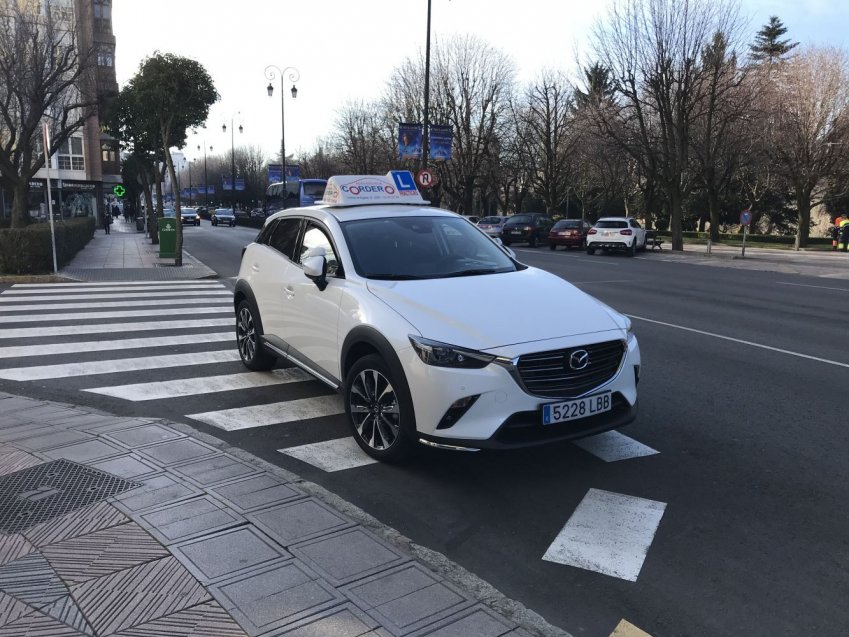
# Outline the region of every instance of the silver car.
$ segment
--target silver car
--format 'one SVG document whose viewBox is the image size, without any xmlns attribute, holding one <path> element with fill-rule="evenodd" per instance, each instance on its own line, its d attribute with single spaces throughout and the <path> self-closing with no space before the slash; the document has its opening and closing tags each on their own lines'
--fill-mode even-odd
<svg viewBox="0 0 849 637">
<path fill-rule="evenodd" d="M 489 216 L 481 219 L 477 222 L 478 227 L 491 237 L 500 237 L 503 225 L 508 218 L 505 216 Z"/>
</svg>

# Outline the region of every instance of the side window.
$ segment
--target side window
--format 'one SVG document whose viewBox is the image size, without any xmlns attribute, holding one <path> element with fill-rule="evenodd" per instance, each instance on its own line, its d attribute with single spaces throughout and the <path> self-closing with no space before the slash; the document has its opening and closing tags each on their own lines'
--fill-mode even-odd
<svg viewBox="0 0 849 637">
<path fill-rule="evenodd" d="M 270 239 L 276 226 L 278 222 L 275 220 L 270 223 L 266 224 L 261 230 L 256 239 L 255 242 L 259 244 L 270 245 Z"/>
<path fill-rule="evenodd" d="M 640 229 L 641 227 L 639 223 L 635 220 L 633 219 L 632 218 L 630 222 L 632 227 L 635 228 Z"/>
<path fill-rule="evenodd" d="M 341 269 L 331 241 L 323 229 L 317 225 L 310 222 L 305 231 L 298 260 L 299 264 L 305 258 L 311 249 L 318 247 L 324 247 L 327 264 L 327 276 L 337 276 L 341 275 Z"/>
<path fill-rule="evenodd" d="M 269 245 L 288 258 L 293 260 L 295 248 L 297 241 L 300 228 L 301 219 L 294 217 L 292 218 L 284 218 L 279 220 L 270 238 Z"/>
</svg>

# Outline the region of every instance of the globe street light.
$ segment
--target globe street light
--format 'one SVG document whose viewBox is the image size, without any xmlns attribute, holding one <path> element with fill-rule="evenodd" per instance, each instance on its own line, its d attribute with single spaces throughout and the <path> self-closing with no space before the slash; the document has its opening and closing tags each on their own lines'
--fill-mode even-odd
<svg viewBox="0 0 849 637">
<path fill-rule="evenodd" d="M 204 163 L 204 202 L 207 207 L 209 206 L 208 187 L 207 161 L 206 144 L 205 139 L 203 143 Z M 209 147 L 210 154 L 213 150 L 213 147 L 211 144 Z M 199 152 L 201 149 L 201 145 L 196 146 Z"/>
<path fill-rule="evenodd" d="M 241 113 L 237 112 L 231 116 L 231 194 L 231 205 L 234 216 L 236 211 L 235 198 L 236 194 L 235 175 L 235 165 L 234 142 L 234 118 Z M 222 131 L 226 133 L 227 129 L 226 124 L 222 124 Z M 240 124 L 238 128 L 240 135 L 243 131 L 243 126 Z"/>
<path fill-rule="evenodd" d="M 281 89 L 281 159 L 284 187 L 284 191 L 283 208 L 287 206 L 288 196 L 286 162 L 285 145 L 285 105 L 284 76 L 289 72 L 288 78 L 293 84 L 291 88 L 291 94 L 293 99 L 297 97 L 297 89 L 294 83 L 299 80 L 299 71 L 293 67 L 287 67 L 282 70 L 275 65 L 268 65 L 265 70 L 265 76 L 269 81 L 267 88 L 268 97 L 272 97 L 274 88 L 271 82 L 278 76 L 280 77 Z"/>
</svg>

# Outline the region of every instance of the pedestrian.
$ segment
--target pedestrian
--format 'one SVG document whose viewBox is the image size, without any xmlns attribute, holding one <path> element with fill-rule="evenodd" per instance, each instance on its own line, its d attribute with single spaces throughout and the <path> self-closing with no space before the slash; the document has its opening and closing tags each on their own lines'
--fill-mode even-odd
<svg viewBox="0 0 849 637">
<path fill-rule="evenodd" d="M 837 216 L 834 221 L 832 226 L 829 230 L 832 241 L 832 251 L 837 251 L 838 247 L 838 242 L 840 229 L 839 226 L 842 220 L 842 216 Z"/>
<path fill-rule="evenodd" d="M 842 218 L 839 224 L 838 250 L 841 251 L 847 252 L 849 247 L 849 215 Z"/>
<path fill-rule="evenodd" d="M 110 234 L 110 226 L 112 223 L 112 217 L 108 211 L 104 211 L 103 223 L 105 234 Z"/>
</svg>

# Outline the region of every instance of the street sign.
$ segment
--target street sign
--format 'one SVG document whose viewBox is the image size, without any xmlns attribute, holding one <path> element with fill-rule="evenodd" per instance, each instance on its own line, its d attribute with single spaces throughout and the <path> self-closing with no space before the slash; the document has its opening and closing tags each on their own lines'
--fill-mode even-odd
<svg viewBox="0 0 849 637">
<path fill-rule="evenodd" d="M 746 226 L 750 225 L 752 218 L 752 214 L 750 210 L 745 210 L 740 213 L 740 225 Z"/>
<path fill-rule="evenodd" d="M 126 190 L 124 186 L 119 184 L 113 187 L 113 194 L 118 197 L 122 197 L 126 194 Z"/>
<path fill-rule="evenodd" d="M 419 184 L 422 188 L 429 188 L 435 184 L 435 177 L 433 173 L 430 169 L 423 169 L 418 172 L 417 176 L 417 180 Z"/>
</svg>

